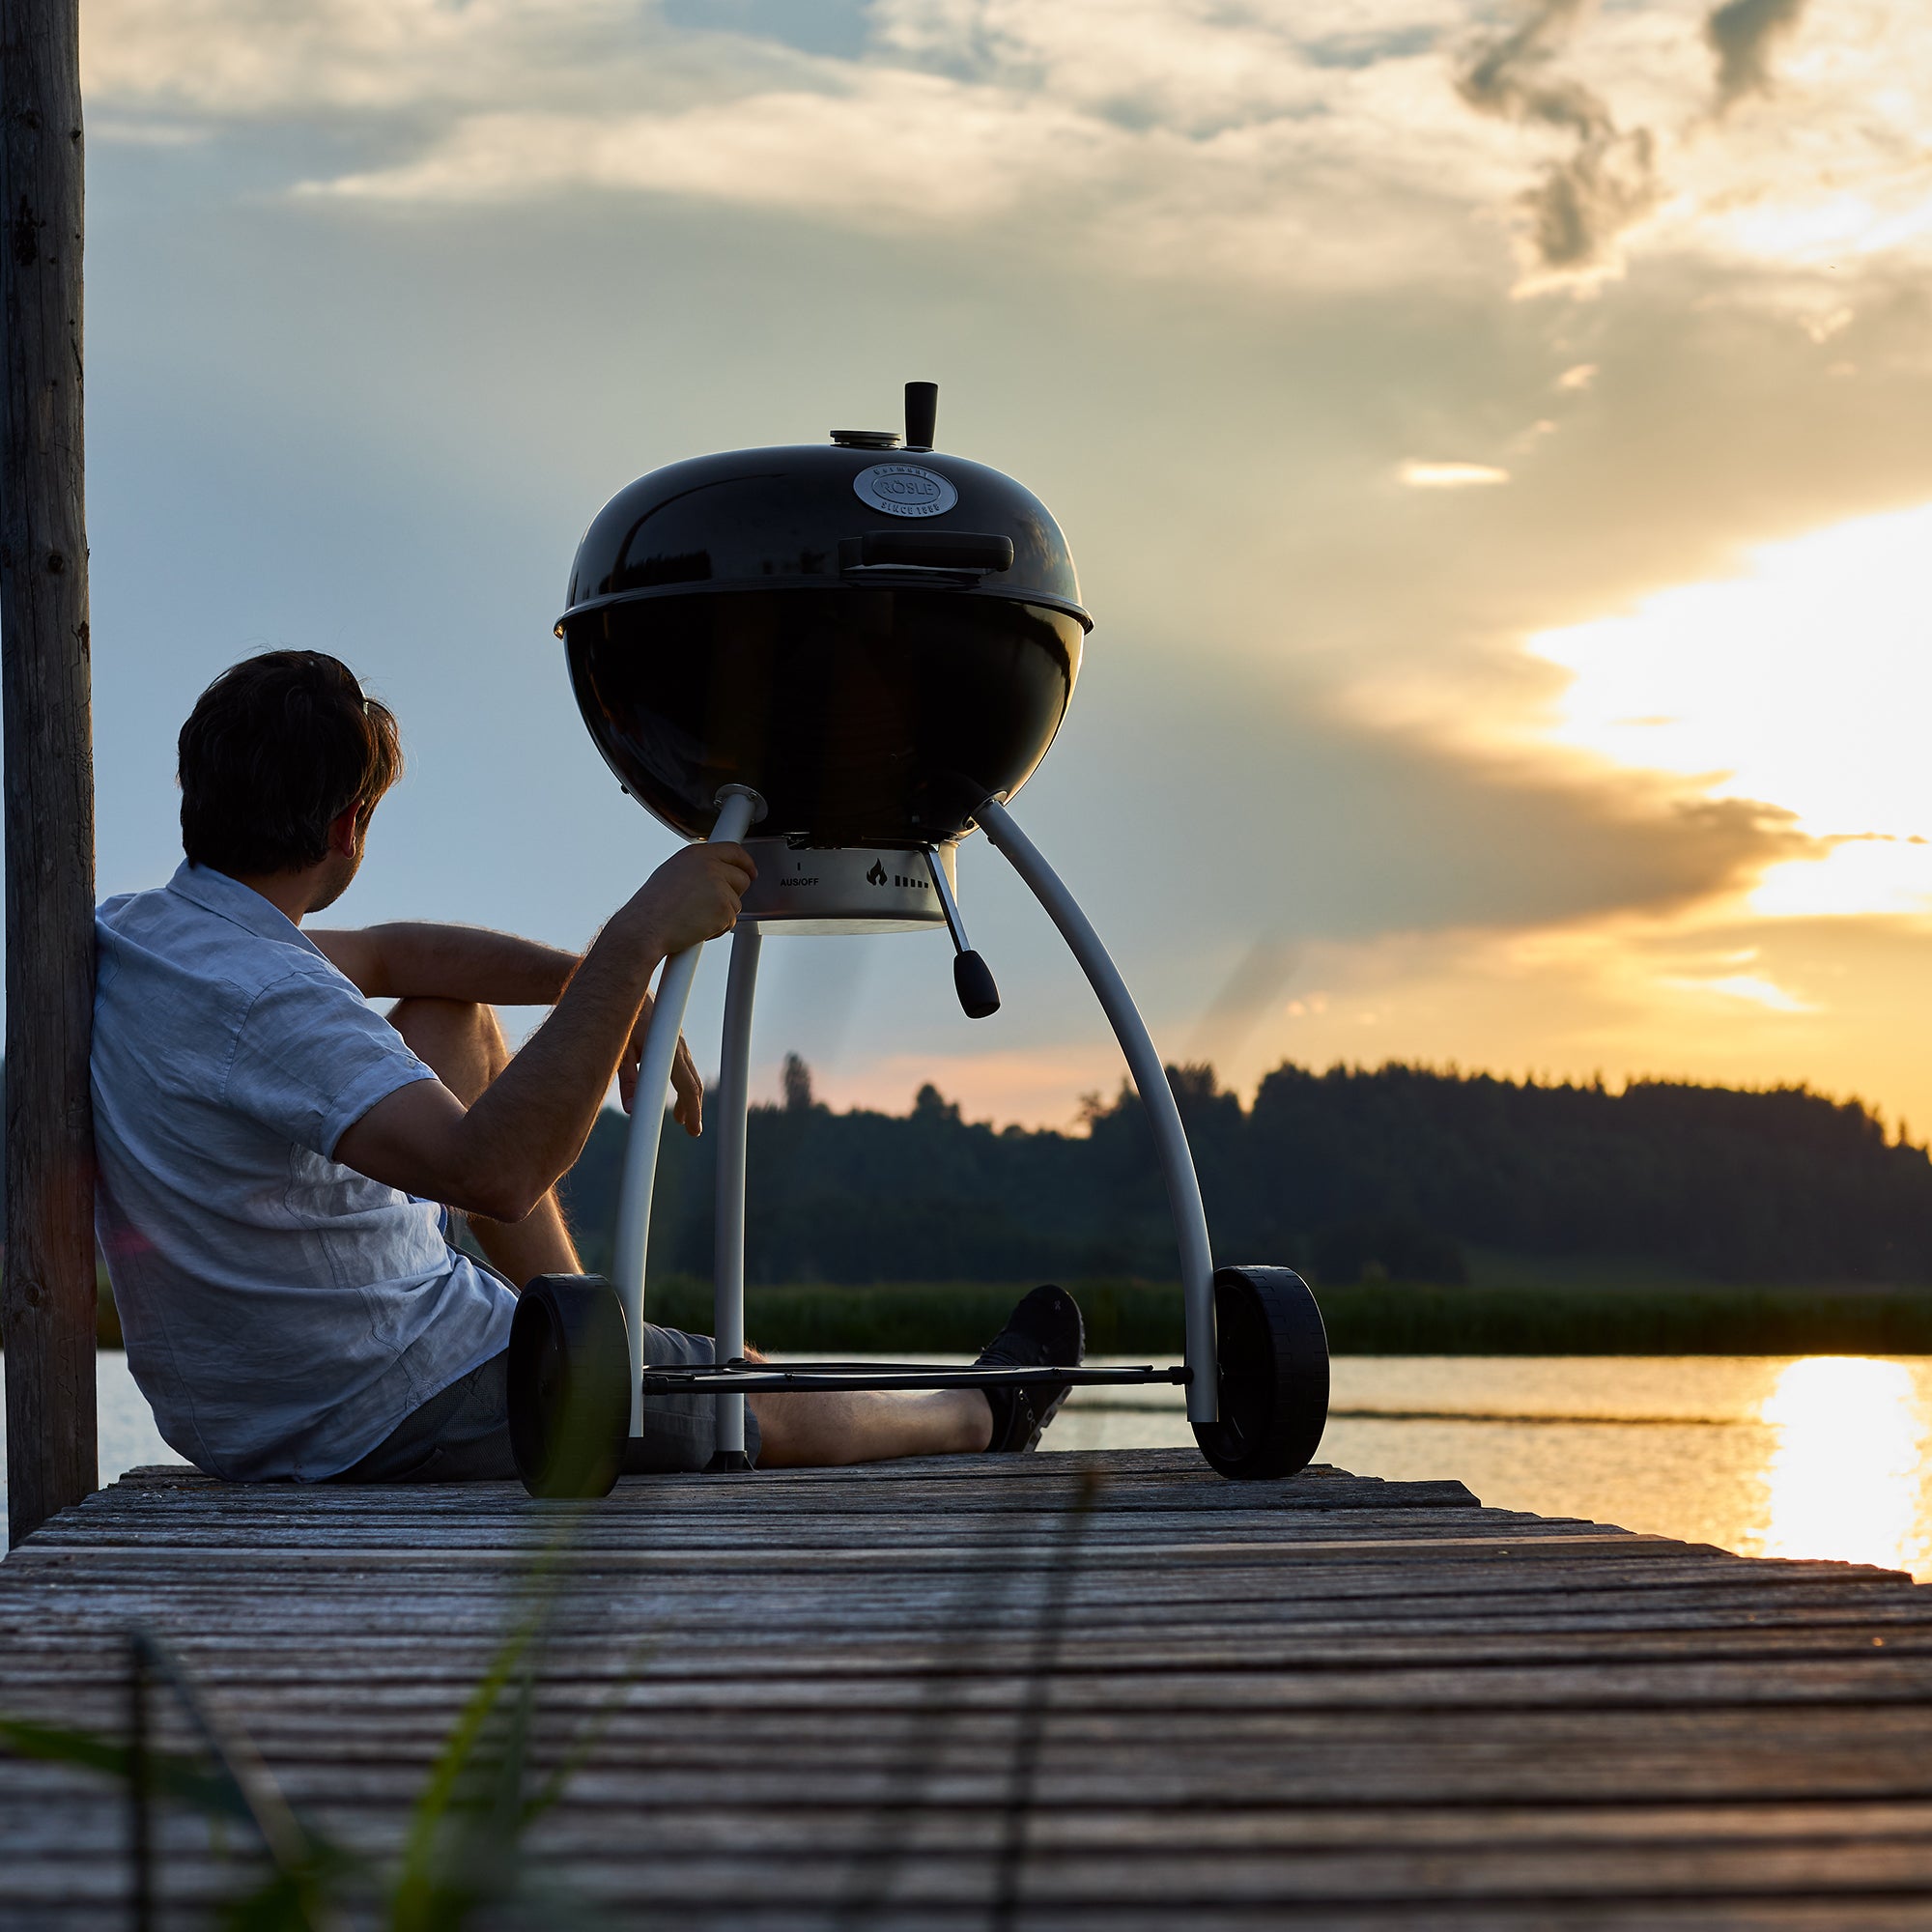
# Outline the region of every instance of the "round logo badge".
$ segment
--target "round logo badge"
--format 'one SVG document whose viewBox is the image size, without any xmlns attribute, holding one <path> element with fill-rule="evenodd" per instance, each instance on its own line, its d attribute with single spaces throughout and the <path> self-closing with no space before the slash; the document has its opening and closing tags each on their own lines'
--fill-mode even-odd
<svg viewBox="0 0 1932 1932">
<path fill-rule="evenodd" d="M 958 492 L 952 482 L 938 472 L 907 463 L 877 464 L 858 473 L 853 480 L 854 493 L 868 506 L 891 515 L 907 518 L 928 518 L 950 511 L 958 501 Z"/>
</svg>

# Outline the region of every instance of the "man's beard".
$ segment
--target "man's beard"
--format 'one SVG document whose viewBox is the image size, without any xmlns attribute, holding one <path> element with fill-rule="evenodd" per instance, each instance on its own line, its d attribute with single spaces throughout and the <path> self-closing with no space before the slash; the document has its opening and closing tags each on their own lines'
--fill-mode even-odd
<svg viewBox="0 0 1932 1932">
<path fill-rule="evenodd" d="M 363 849 L 359 840 L 354 857 L 340 861 L 341 870 L 328 874 L 325 888 L 326 895 L 311 899 L 309 907 L 310 912 L 323 910 L 336 902 L 354 880 L 362 861 Z"/>
</svg>

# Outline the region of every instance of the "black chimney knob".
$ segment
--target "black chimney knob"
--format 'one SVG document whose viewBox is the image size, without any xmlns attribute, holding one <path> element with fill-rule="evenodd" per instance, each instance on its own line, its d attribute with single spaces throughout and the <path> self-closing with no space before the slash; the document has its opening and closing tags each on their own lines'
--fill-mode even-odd
<svg viewBox="0 0 1932 1932">
<path fill-rule="evenodd" d="M 934 446 L 938 385 L 931 382 L 910 382 L 905 384 L 905 442 L 908 449 L 929 450 Z"/>
</svg>

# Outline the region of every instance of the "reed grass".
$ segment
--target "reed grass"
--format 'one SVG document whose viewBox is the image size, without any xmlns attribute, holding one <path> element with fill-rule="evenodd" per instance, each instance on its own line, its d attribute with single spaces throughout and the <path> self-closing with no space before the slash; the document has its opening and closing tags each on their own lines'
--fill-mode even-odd
<svg viewBox="0 0 1932 1932">
<path fill-rule="evenodd" d="M 1333 1353 L 1447 1355 L 1932 1353 L 1932 1290 L 1736 1286 L 1686 1288 L 1451 1287 L 1379 1282 L 1317 1290 Z M 998 1331 L 1023 1288 L 1011 1283 L 753 1286 L 747 1293 L 747 1333 L 757 1346 L 781 1352 L 974 1352 Z M 1179 1286 L 1133 1280 L 1066 1281 L 1082 1308 L 1091 1353 L 1178 1355 L 1183 1346 Z M 702 1332 L 711 1327 L 711 1284 L 690 1277 L 674 1277 L 651 1286 L 647 1308 L 654 1321 Z"/>
<path fill-rule="evenodd" d="M 1932 1290 L 1861 1287 L 1517 1284 L 1448 1287 L 1386 1281 L 1317 1289 L 1333 1353 L 1428 1355 L 1932 1354 Z M 747 1333 L 755 1347 L 785 1353 L 976 1353 L 1000 1328 L 1027 1284 L 952 1282 L 753 1286 L 747 1293 Z M 1130 1279 L 1066 1280 L 1081 1305 L 1091 1353 L 1178 1356 L 1182 1347 L 1179 1291 L 1176 1284 Z M 712 1328 L 712 1285 L 696 1276 L 675 1275 L 650 1283 L 647 1315 L 661 1324 L 707 1334 Z M 101 1348 L 120 1348 L 119 1322 L 103 1282 L 99 1331 Z"/>
</svg>

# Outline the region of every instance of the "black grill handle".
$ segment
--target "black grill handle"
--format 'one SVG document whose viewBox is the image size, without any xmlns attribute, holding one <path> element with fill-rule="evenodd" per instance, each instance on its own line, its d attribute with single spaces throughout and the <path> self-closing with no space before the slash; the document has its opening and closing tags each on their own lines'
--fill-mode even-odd
<svg viewBox="0 0 1932 1932">
<path fill-rule="evenodd" d="M 895 567 L 981 573 L 1009 571 L 1014 561 L 1014 545 L 1009 536 L 982 533 L 912 529 L 874 531 L 839 542 L 839 569 Z"/>
<path fill-rule="evenodd" d="M 963 1011 L 968 1018 L 977 1019 L 990 1016 L 1000 1010 L 1001 999 L 995 980 L 981 956 L 975 950 L 956 952 L 953 963 L 955 991 Z"/>
</svg>

